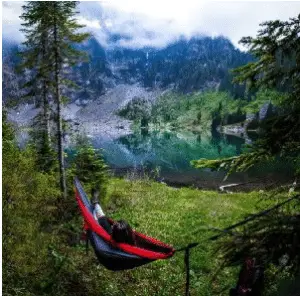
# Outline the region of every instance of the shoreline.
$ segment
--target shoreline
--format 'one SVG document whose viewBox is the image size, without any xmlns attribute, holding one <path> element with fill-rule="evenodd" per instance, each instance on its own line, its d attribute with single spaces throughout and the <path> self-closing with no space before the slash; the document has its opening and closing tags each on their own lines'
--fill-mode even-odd
<svg viewBox="0 0 300 296">
<path fill-rule="evenodd" d="M 177 188 L 193 188 L 201 190 L 210 190 L 217 191 L 225 193 L 238 192 L 242 192 L 244 193 L 263 190 L 264 191 L 270 191 L 274 189 L 284 187 L 289 188 L 293 185 L 294 179 L 276 180 L 268 178 L 254 178 L 248 181 L 249 182 L 233 180 L 235 179 L 223 181 L 222 178 L 216 178 L 212 180 L 206 180 L 195 178 L 183 176 L 176 176 L 171 174 L 162 176 L 155 176 L 155 173 L 141 169 L 133 168 L 114 168 L 110 168 L 111 175 L 114 177 L 130 180 L 143 180 L 148 179 L 156 182 L 165 184 L 170 187 Z M 231 176 L 227 179 L 229 179 L 233 176 Z"/>
<path fill-rule="evenodd" d="M 291 177 L 281 176 L 281 178 L 273 178 L 272 176 L 260 178 L 251 176 L 251 178 L 229 178 L 225 181 L 223 181 L 222 173 L 213 175 L 214 177 L 199 172 L 199 175 L 192 174 L 188 171 L 176 174 L 170 172 L 166 172 L 160 176 L 153 176 L 153 171 L 151 174 L 151 169 L 146 172 L 142 169 L 129 167 L 125 168 L 111 167 L 115 175 L 122 178 L 140 179 L 146 177 L 158 182 L 163 183 L 175 188 L 190 187 L 207 190 L 227 191 L 234 192 L 247 192 L 255 190 L 271 190 L 277 187 L 290 185 L 293 181 Z M 128 135 L 133 133 L 131 121 L 124 119 L 114 114 L 100 119 L 96 117 L 91 116 L 90 110 L 77 106 L 73 103 L 64 108 L 64 114 L 70 125 L 70 130 L 66 135 L 64 140 L 66 146 L 69 146 L 73 138 L 80 134 L 85 134 L 88 138 L 92 138 L 101 134 L 106 139 L 112 141 L 120 137 Z M 34 116 L 38 110 L 31 105 L 27 104 L 17 110 L 11 110 L 8 114 L 8 119 L 18 126 L 18 141 L 21 146 L 26 144 L 27 139 L 28 129 L 30 118 Z M 177 133 L 182 137 L 186 136 L 178 131 L 173 130 L 169 132 Z M 238 135 L 234 134 L 232 136 L 238 137 Z M 185 131 L 181 130 L 182 133 Z"/>
</svg>

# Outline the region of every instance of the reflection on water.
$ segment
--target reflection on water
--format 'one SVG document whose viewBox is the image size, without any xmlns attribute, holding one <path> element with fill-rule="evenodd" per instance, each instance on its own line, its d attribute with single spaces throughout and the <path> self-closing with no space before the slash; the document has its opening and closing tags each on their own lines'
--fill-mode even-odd
<svg viewBox="0 0 300 296">
<path fill-rule="evenodd" d="M 213 133 L 197 134 L 190 132 L 181 133 L 159 132 L 146 133 L 142 132 L 122 137 L 110 143 L 104 143 L 99 139 L 95 139 L 94 145 L 105 149 L 105 157 L 108 162 L 116 167 L 127 167 L 148 166 L 152 168 L 159 166 L 163 170 L 173 170 L 185 172 L 187 170 L 191 170 L 190 161 L 194 159 L 205 158 L 213 159 L 220 157 L 226 157 L 240 154 L 244 143 L 243 139 L 231 136 L 223 136 L 217 132 Z"/>
<path fill-rule="evenodd" d="M 178 132 L 149 132 L 143 129 L 141 133 L 137 133 L 122 137 L 114 141 L 99 137 L 95 138 L 93 144 L 98 148 L 104 148 L 104 156 L 106 160 L 113 168 L 133 170 L 142 167 L 144 170 L 149 171 L 159 168 L 161 177 L 164 180 L 173 183 L 178 183 L 194 185 L 206 187 L 217 187 L 224 177 L 224 172 L 213 172 L 208 169 L 200 170 L 192 168 L 189 161 L 202 158 L 213 159 L 223 157 L 228 157 L 238 155 L 242 152 L 245 143 L 245 139 L 229 135 L 224 135 L 215 131 L 206 133 Z M 275 179 L 278 177 L 282 179 L 283 168 L 286 177 L 291 178 L 292 170 L 285 165 L 278 163 L 276 164 L 259 166 L 245 174 L 235 174 L 230 177 L 229 182 L 249 182 L 255 178 L 259 178 L 266 177 Z"/>
</svg>

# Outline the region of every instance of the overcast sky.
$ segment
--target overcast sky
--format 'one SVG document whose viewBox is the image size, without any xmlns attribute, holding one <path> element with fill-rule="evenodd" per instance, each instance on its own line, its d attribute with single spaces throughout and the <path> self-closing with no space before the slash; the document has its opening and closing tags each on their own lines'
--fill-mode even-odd
<svg viewBox="0 0 300 296">
<path fill-rule="evenodd" d="M 108 45 L 108 32 L 124 35 L 128 37 L 120 40 L 119 45 L 130 47 L 155 46 L 159 47 L 164 46 L 182 36 L 190 37 L 194 35 L 204 35 L 213 36 L 222 35 L 229 38 L 237 47 L 241 36 L 255 36 L 261 22 L 276 19 L 286 20 L 290 17 L 296 17 L 300 12 L 300 1 L 213 1 L 191 0 L 178 1 L 174 0 L 107 0 L 105 1 L 85 1 L 80 3 L 79 8 L 80 13 L 78 17 L 80 22 L 86 26 L 104 46 Z M 21 21 L 19 17 L 22 11 L 21 7 L 24 2 L 2 1 L 2 26 L 3 38 L 21 41 L 22 35 L 19 31 Z"/>
</svg>

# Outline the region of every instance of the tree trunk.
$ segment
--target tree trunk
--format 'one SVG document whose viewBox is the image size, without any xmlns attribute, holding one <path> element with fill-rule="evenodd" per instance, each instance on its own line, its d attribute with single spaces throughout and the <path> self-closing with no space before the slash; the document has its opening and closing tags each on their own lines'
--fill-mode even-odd
<svg viewBox="0 0 300 296">
<path fill-rule="evenodd" d="M 48 74 L 45 74 L 46 70 L 42 68 L 43 77 L 44 75 L 43 82 L 43 89 L 42 93 L 43 99 L 43 108 L 44 124 L 45 140 L 47 141 L 46 145 L 50 147 L 51 143 L 50 124 L 50 114 L 49 103 L 47 98 L 48 90 L 47 91 L 48 82 L 46 76 Z M 44 62 L 47 58 L 46 51 L 47 46 L 47 42 L 46 37 L 44 32 L 43 37 L 42 45 L 43 43 L 42 52 L 42 56 Z"/>
<path fill-rule="evenodd" d="M 61 101 L 59 88 L 60 84 L 59 78 L 61 61 L 59 61 L 58 37 L 58 33 L 56 21 L 55 19 L 54 28 L 54 44 L 55 44 L 54 48 L 55 52 L 54 51 L 55 59 L 55 95 L 57 106 L 57 135 L 58 155 L 59 163 L 60 181 L 60 185 L 62 197 L 65 199 L 67 194 L 66 191 L 66 182 L 64 162 L 64 157 L 62 133 L 62 128 L 61 105 Z M 56 4 L 55 2 L 54 5 Z"/>
<path fill-rule="evenodd" d="M 44 79 L 43 84 L 43 97 L 44 117 L 45 131 L 44 131 L 46 135 L 45 138 L 47 142 L 47 146 L 51 147 L 51 142 L 50 123 L 50 114 L 49 103 L 47 99 L 47 83 Z"/>
</svg>

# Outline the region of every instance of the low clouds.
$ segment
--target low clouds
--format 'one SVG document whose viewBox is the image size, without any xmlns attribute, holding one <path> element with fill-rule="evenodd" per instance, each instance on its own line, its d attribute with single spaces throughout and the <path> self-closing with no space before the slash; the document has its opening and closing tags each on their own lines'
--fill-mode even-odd
<svg viewBox="0 0 300 296">
<path fill-rule="evenodd" d="M 222 35 L 229 38 L 233 42 L 235 46 L 239 46 L 238 41 L 244 36 L 255 36 L 259 28 L 259 24 L 267 20 L 272 20 L 277 19 L 286 20 L 290 17 L 295 17 L 300 11 L 300 2 L 284 1 L 280 2 L 272 1 L 260 2 L 262 1 L 208 1 L 188 0 L 184 1 L 154 0 L 150 1 L 128 0 L 116 0 L 104 2 L 81 2 L 80 9 L 86 13 L 86 16 L 99 20 L 103 23 L 104 31 L 131 37 L 122 39 L 117 44 L 128 47 L 136 47 L 151 46 L 162 47 L 182 36 L 189 38 L 194 35 L 202 35 L 215 36 Z M 101 35 L 102 43 L 106 44 L 105 36 Z"/>
<path fill-rule="evenodd" d="M 23 35 L 19 30 L 21 26 L 21 20 L 19 17 L 22 13 L 22 6 L 25 2 L 13 2 L 3 1 L 2 4 L 2 38 L 7 40 L 10 41 L 19 41 L 17 42 L 23 41 Z"/>
<path fill-rule="evenodd" d="M 117 41 L 117 45 L 136 48 L 146 46 L 162 47 L 182 36 L 189 38 L 194 35 L 204 35 L 213 36 L 222 35 L 229 38 L 237 47 L 241 37 L 249 35 L 255 36 L 261 22 L 276 19 L 286 20 L 290 17 L 295 17 L 300 11 L 300 2 L 294 2 L 284 1 L 280 2 L 234 1 L 209 1 L 187 0 L 183 1 L 155 0 L 150 1 L 130 0 L 112 0 L 99 2 L 81 2 L 79 6 L 80 14 L 78 18 L 79 22 L 87 26 L 87 30 L 93 33 L 102 45 L 111 46 L 110 37 L 115 34 L 122 37 Z M 3 2 L 3 38 L 14 38 L 19 40 L 23 37 L 18 31 L 20 26 L 21 2 Z"/>
</svg>

